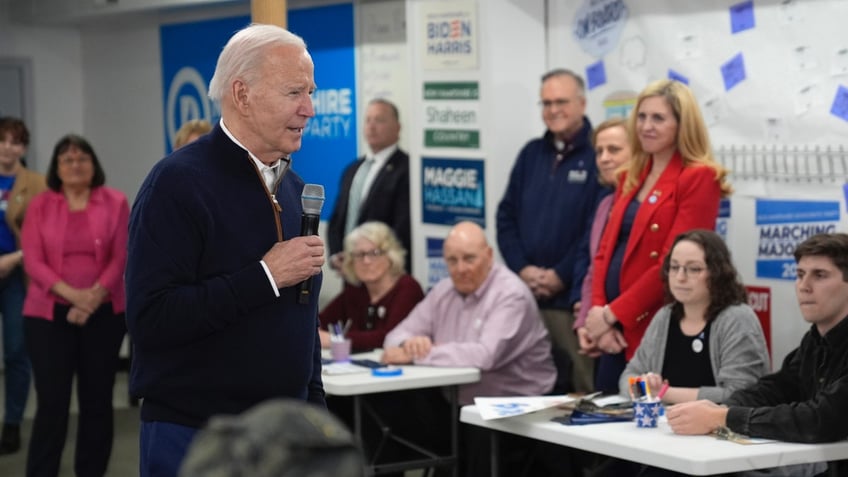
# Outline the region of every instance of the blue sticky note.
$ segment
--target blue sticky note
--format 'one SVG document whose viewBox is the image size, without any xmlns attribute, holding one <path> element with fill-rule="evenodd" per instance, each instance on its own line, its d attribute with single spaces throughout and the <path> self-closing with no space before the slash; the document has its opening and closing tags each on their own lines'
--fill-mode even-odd
<svg viewBox="0 0 848 477">
<path fill-rule="evenodd" d="M 728 91 L 737 85 L 737 84 L 746 79 L 744 60 L 742 53 L 741 52 L 721 66 L 721 71 L 724 82 L 725 90 Z"/>
<path fill-rule="evenodd" d="M 753 0 L 743 2 L 733 5 L 729 8 L 731 25 L 731 32 L 734 34 L 750 29 L 754 28 L 755 24 L 754 9 Z"/>
<path fill-rule="evenodd" d="M 590 90 L 602 85 L 606 83 L 606 77 L 604 64 L 602 60 L 591 65 L 586 68 L 586 75 L 588 83 L 588 87 Z"/>
<path fill-rule="evenodd" d="M 685 76 L 669 68 L 668 73 L 668 78 L 675 81 L 688 85 L 689 83 L 689 79 Z"/>
<path fill-rule="evenodd" d="M 848 88 L 841 84 L 838 89 L 831 108 L 830 113 L 848 122 Z"/>
</svg>

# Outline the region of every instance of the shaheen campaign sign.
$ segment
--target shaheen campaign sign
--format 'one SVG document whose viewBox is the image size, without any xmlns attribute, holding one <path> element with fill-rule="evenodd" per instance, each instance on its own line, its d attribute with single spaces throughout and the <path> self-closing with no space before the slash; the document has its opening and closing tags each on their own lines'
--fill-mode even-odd
<svg viewBox="0 0 848 477">
<path fill-rule="evenodd" d="M 288 29 L 304 38 L 315 65 L 315 80 L 318 86 L 312 98 L 316 116 L 309 120 L 305 131 L 301 150 L 293 154 L 293 169 L 308 183 L 322 184 L 325 188 L 325 205 L 322 211 L 322 219 L 328 219 L 335 201 L 343 168 L 356 157 L 357 147 L 354 17 L 352 4 L 341 4 L 320 7 L 290 10 L 288 14 Z M 224 45 L 235 32 L 251 23 L 248 15 L 211 20 L 167 25 L 160 27 L 160 40 L 162 63 L 165 141 L 165 153 L 171 153 L 176 132 L 184 122 L 194 119 L 206 119 L 214 124 L 220 117 L 220 109 L 207 98 L 208 87 L 219 55 Z"/>
</svg>

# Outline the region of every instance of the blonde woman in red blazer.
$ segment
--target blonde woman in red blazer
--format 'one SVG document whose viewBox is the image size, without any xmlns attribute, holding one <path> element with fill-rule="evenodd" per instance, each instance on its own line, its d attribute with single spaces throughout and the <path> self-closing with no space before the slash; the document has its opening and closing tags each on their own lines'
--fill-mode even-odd
<svg viewBox="0 0 848 477">
<path fill-rule="evenodd" d="M 597 346 L 604 353 L 600 359 L 596 379 L 596 388 L 606 392 L 617 392 L 617 380 L 626 363 L 634 353 L 653 315 L 663 305 L 663 287 L 660 275 L 660 267 L 676 236 L 691 229 L 714 229 L 721 197 L 728 196 L 732 190 L 725 181 L 726 171 L 713 159 L 706 127 L 694 96 L 686 86 L 676 81 L 660 80 L 649 85 L 640 95 L 629 119 L 631 148 L 633 152 L 633 160 L 621 176 L 610 215 L 593 263 L 595 272 L 592 285 L 592 306 L 587 316 L 581 344 L 587 347 Z M 622 234 L 622 226 L 626 222 L 630 227 L 629 235 Z M 608 296 L 610 290 L 619 292 L 616 296 Z"/>
<path fill-rule="evenodd" d="M 26 476 L 57 476 L 65 440 L 73 379 L 77 375 L 77 392 L 80 411 L 74 467 L 78 475 L 103 476 L 110 457 L 113 432 L 112 396 L 120 346 L 126 330 L 124 318 L 125 297 L 123 276 L 125 267 L 129 206 L 126 198 L 121 192 L 104 186 L 105 176 L 96 155 L 88 142 L 82 137 L 70 135 L 61 139 L 56 146 L 47 173 L 48 190 L 35 197 L 29 206 L 22 233 L 24 264 L 30 283 L 24 305 L 26 343 L 30 354 L 37 396 L 37 407 L 27 459 Z"/>
</svg>

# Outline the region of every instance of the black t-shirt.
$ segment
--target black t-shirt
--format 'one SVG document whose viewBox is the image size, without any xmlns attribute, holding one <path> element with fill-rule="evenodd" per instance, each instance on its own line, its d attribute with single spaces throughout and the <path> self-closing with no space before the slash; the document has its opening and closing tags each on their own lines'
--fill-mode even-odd
<svg viewBox="0 0 848 477">
<path fill-rule="evenodd" d="M 715 386 L 715 381 L 710 360 L 709 337 L 711 322 L 707 323 L 703 330 L 695 336 L 687 336 L 681 330 L 679 320 L 673 319 L 669 324 L 665 356 L 661 375 L 676 387 L 690 387 Z"/>
</svg>

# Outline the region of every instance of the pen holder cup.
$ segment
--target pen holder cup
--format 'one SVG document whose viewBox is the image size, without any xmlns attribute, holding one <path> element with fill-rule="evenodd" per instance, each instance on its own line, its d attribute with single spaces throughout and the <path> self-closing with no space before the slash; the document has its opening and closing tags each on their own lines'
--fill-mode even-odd
<svg viewBox="0 0 848 477">
<path fill-rule="evenodd" d="M 351 346 L 351 339 L 345 339 L 342 341 L 331 341 L 331 346 L 330 348 L 332 360 L 335 362 L 345 362 L 350 360 Z"/>
<path fill-rule="evenodd" d="M 662 405 L 660 401 L 638 401 L 634 403 L 634 417 L 637 427 L 642 428 L 653 428 L 657 427 L 657 423 L 662 410 Z"/>
</svg>

